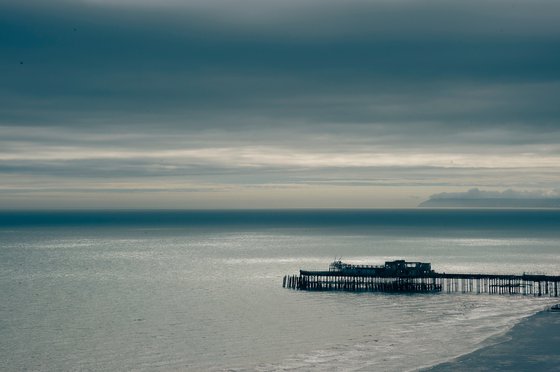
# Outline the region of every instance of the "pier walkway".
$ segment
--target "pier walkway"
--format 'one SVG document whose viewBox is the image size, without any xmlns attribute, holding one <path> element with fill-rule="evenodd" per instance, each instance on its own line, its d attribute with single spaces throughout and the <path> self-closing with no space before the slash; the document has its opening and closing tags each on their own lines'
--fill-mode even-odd
<svg viewBox="0 0 560 372">
<path fill-rule="evenodd" d="M 357 291 L 398 292 L 413 293 L 446 292 L 529 295 L 558 297 L 560 276 L 556 276 L 528 274 L 518 275 L 438 273 L 431 270 L 430 264 L 422 264 L 427 266 L 421 270 L 413 269 L 421 263 L 409 263 L 401 260 L 399 261 L 386 262 L 384 266 L 355 266 L 339 263 L 337 268 L 334 262 L 329 271 L 318 271 L 300 270 L 299 275 L 288 275 L 283 277 L 283 287 L 300 290 L 334 290 Z M 395 269 L 395 265 L 402 265 L 401 269 Z"/>
</svg>

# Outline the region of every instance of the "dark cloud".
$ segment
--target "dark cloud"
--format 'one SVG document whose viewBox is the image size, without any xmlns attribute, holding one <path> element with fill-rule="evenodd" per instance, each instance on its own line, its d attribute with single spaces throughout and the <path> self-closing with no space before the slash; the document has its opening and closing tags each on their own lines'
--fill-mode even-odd
<svg viewBox="0 0 560 372">
<path fill-rule="evenodd" d="M 463 121 L 468 111 L 477 122 L 500 123 L 514 119 L 548 123 L 558 117 L 558 109 L 550 97 L 557 93 L 560 74 L 559 34 L 553 13 L 559 5 L 545 0 L 529 6 L 522 2 L 475 2 L 450 4 L 446 2 L 355 2 L 342 5 L 337 2 L 289 2 L 281 7 L 275 2 L 243 2 L 218 2 L 211 6 L 201 2 L 141 7 L 125 2 L 50 2 L 48 7 L 42 2 L 3 5 L 2 19 L 3 49 L 2 100 L 7 103 L 1 113 L 6 120 L 18 123 L 62 122 L 77 125 L 93 121 L 114 123 L 130 114 L 145 115 L 161 124 L 218 126 L 227 125 L 219 114 L 246 117 L 298 118 L 315 124 L 325 121 L 345 122 L 408 121 Z M 239 7 L 251 5 L 252 12 Z"/>
</svg>

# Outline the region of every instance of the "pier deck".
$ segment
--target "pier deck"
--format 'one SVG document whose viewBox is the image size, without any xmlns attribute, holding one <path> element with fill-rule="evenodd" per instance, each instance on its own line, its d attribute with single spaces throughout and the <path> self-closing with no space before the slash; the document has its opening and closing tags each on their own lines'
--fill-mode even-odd
<svg viewBox="0 0 560 372">
<path fill-rule="evenodd" d="M 438 273 L 431 270 L 420 272 L 409 271 L 405 270 L 397 272 L 390 269 L 391 262 L 387 262 L 385 267 L 369 267 L 365 269 L 355 266 L 349 269 L 320 271 L 300 270 L 299 275 L 283 276 L 283 287 L 300 290 L 333 290 L 395 292 L 414 293 L 447 292 L 501 294 L 511 294 L 558 297 L 560 276 L 528 274 L 518 275 L 492 274 L 444 273 Z M 393 261 L 401 263 L 406 261 Z"/>
</svg>

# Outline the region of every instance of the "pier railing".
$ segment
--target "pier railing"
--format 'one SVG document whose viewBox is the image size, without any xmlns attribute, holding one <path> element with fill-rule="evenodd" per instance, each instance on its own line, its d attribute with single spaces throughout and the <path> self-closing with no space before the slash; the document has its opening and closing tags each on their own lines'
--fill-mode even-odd
<svg viewBox="0 0 560 372">
<path fill-rule="evenodd" d="M 537 274 L 510 275 L 498 274 L 467 274 L 437 273 L 433 272 L 427 275 L 412 276 L 408 275 L 377 275 L 354 273 L 350 274 L 334 271 L 312 271 L 300 270 L 300 274 L 284 276 L 283 281 L 283 287 L 299 290 L 334 290 L 357 291 L 417 293 L 444 292 L 503 294 L 511 294 L 558 297 L 558 291 L 560 276 L 553 276 Z"/>
</svg>

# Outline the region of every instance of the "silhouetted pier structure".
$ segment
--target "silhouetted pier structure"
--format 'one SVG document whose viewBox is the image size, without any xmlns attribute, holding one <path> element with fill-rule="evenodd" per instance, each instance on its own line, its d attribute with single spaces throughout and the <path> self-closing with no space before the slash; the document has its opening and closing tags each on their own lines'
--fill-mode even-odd
<svg viewBox="0 0 560 372">
<path fill-rule="evenodd" d="M 464 274 L 438 273 L 431 269 L 431 263 L 411 262 L 398 260 L 385 262 L 385 265 L 376 266 L 368 265 L 352 265 L 337 261 L 331 264 L 328 271 L 316 271 L 300 270 L 299 275 L 289 275 L 283 277 L 283 287 L 299 290 L 332 290 L 386 292 L 419 293 L 445 292 L 501 294 L 511 294 L 558 297 L 558 291 L 560 276 L 553 276 L 537 274 L 510 275 L 498 274 Z"/>
</svg>

